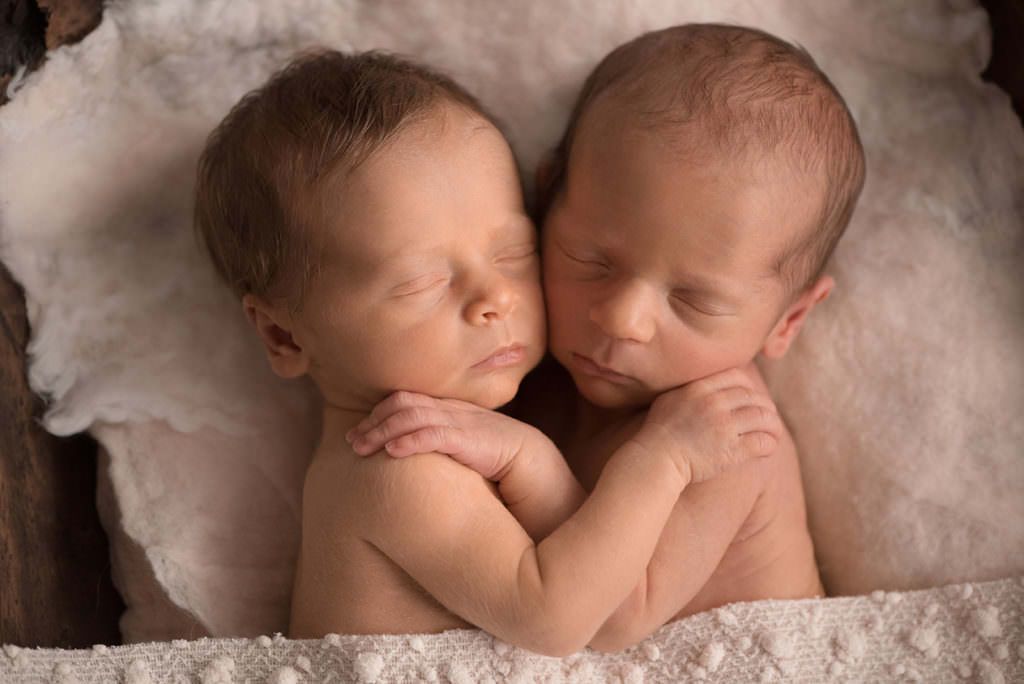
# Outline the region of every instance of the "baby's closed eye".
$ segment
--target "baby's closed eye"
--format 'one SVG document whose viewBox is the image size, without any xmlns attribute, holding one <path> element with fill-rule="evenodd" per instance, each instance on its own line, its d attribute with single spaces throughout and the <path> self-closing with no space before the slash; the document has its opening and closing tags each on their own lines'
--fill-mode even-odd
<svg viewBox="0 0 1024 684">
<path fill-rule="evenodd" d="M 513 263 L 533 258 L 537 253 L 537 246 L 533 243 L 525 243 L 508 247 L 501 250 L 495 255 L 495 263 Z"/>
<path fill-rule="evenodd" d="M 556 242 L 560 252 L 571 262 L 579 268 L 584 269 L 589 273 L 598 274 L 602 274 L 608 272 L 611 268 L 608 262 L 602 255 L 593 253 L 583 250 L 571 249 L 560 243 Z"/>
<path fill-rule="evenodd" d="M 431 292 L 444 285 L 450 281 L 451 275 L 449 271 L 436 271 L 423 274 L 404 281 L 392 288 L 391 293 L 393 297 L 402 297 Z"/>
<path fill-rule="evenodd" d="M 708 316 L 728 316 L 734 314 L 727 307 L 704 295 L 687 290 L 671 292 L 670 296 L 673 306 Z"/>
</svg>

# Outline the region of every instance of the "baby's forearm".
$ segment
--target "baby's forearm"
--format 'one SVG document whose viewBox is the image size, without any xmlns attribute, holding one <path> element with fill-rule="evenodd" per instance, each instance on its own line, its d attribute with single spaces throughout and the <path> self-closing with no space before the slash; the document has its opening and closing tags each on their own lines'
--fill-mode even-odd
<svg viewBox="0 0 1024 684">
<path fill-rule="evenodd" d="M 540 542 L 573 514 L 586 498 L 586 494 L 571 471 L 562 455 L 550 440 L 545 438 L 527 443 L 499 480 L 499 491 L 510 512 L 520 523 L 533 540 Z"/>
<path fill-rule="evenodd" d="M 518 579 L 522 613 L 527 619 L 512 627 L 514 640 L 540 638 L 543 642 L 560 644 L 558 651 L 572 652 L 585 645 L 634 588 L 649 562 L 663 528 L 688 481 L 673 463 L 650 452 L 626 445 L 608 462 L 593 492 L 569 519 L 534 548 L 528 550 L 520 562 Z"/>
</svg>

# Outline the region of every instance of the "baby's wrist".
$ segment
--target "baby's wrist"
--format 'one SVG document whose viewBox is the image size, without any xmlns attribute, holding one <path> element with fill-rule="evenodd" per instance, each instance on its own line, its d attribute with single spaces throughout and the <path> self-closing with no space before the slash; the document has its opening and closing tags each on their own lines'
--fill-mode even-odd
<svg viewBox="0 0 1024 684">
<path fill-rule="evenodd" d="M 691 483 L 693 476 L 691 464 L 674 442 L 664 442 L 666 440 L 646 439 L 639 433 L 624 444 L 622 449 L 633 454 L 633 457 L 670 466 L 669 471 L 677 477 L 678 490 L 682 491 Z"/>
</svg>

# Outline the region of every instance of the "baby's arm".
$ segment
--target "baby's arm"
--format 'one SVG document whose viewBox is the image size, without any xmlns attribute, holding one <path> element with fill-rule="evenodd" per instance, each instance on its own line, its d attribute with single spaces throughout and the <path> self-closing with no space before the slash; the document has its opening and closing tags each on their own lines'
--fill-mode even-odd
<svg viewBox="0 0 1024 684">
<path fill-rule="evenodd" d="M 637 643 L 685 609 L 690 613 L 703 608 L 692 603 L 716 570 L 730 545 L 744 541 L 739 535 L 758 498 L 764 493 L 765 475 L 773 469 L 772 464 L 759 460 L 748 462 L 696 487 L 689 487 L 679 499 L 665 527 L 646 572 L 629 597 L 604 624 L 589 645 L 597 650 L 614 652 Z M 780 425 L 773 461 L 793 457 L 794 446 L 784 426 Z M 755 392 L 768 396 L 768 391 L 752 363 L 746 369 L 729 372 L 745 374 Z M 756 573 L 761 568 L 746 567 L 734 570 L 739 575 Z"/>
<path fill-rule="evenodd" d="M 462 401 L 436 398 L 412 392 L 396 392 L 376 406 L 370 415 L 348 434 L 353 450 L 359 455 L 369 455 L 384 448 L 393 458 L 432 452 L 444 453 L 490 480 L 498 482 L 500 494 L 508 508 L 534 541 L 542 540 L 578 509 L 587 496 L 554 443 L 534 427 L 505 415 Z"/>
<path fill-rule="evenodd" d="M 479 475 L 444 455 L 427 454 L 405 459 L 392 459 L 379 454 L 357 462 L 356 476 L 360 482 L 356 497 L 342 502 L 326 493 L 317 498 L 352 512 L 345 515 L 326 510 L 320 519 L 344 518 L 355 528 L 351 530 L 404 571 L 417 584 L 454 614 L 510 643 L 545 654 L 563 656 L 583 648 L 630 591 L 656 545 L 660 531 L 687 481 L 681 468 L 670 459 L 636 449 L 624 451 L 609 463 L 594 492 L 565 523 L 536 545 Z M 328 487 L 332 477 L 320 477 L 315 486 Z"/>
<path fill-rule="evenodd" d="M 641 640 L 684 608 L 706 583 L 753 506 L 760 487 L 758 463 L 749 463 L 721 474 L 720 453 L 735 410 L 746 410 L 744 428 L 752 441 L 745 446 L 765 454 L 772 452 L 777 442 L 771 435 L 784 433 L 766 389 L 758 378 L 734 369 L 662 395 L 650 409 L 643 427 L 627 445 L 664 453 L 696 453 L 707 456 L 688 459 L 698 481 L 707 481 L 700 487 L 689 487 L 677 502 L 649 564 L 629 596 L 602 627 L 590 645 L 601 650 L 617 651 Z M 411 395 L 386 405 L 363 425 L 369 448 L 383 446 L 383 433 L 393 438 L 389 453 L 400 457 L 430 448 L 447 453 L 487 477 L 500 480 L 502 493 L 529 490 L 545 482 L 536 464 L 544 462 L 529 455 L 551 451 L 531 451 L 529 440 L 513 437 L 518 433 L 460 419 L 455 413 L 445 414 L 438 400 Z M 704 424 L 687 423 L 690 405 L 699 400 L 706 403 Z M 569 514 L 559 517 L 557 506 L 551 505 L 546 523 L 554 527 Z M 728 411 L 711 404 L 725 400 L 737 407 Z M 539 497 L 526 503 L 540 504 Z"/>
<path fill-rule="evenodd" d="M 534 539 L 540 539 L 570 516 L 586 496 L 554 444 L 534 427 L 466 402 L 436 398 L 411 392 L 396 392 L 379 404 L 347 437 L 357 454 L 368 455 L 384 448 L 391 456 L 400 458 L 418 453 L 441 452 L 499 484 L 499 489 L 510 510 Z M 694 482 L 710 480 L 730 466 L 745 461 L 752 451 L 761 456 L 771 454 L 782 426 L 766 389 L 755 385 L 749 375 L 739 370 L 729 370 L 665 393 L 650 407 L 643 427 L 630 441 L 636 446 L 667 454 L 688 455 L 684 461 Z"/>
<path fill-rule="evenodd" d="M 688 385 L 686 405 L 676 413 L 671 430 L 654 429 L 647 438 L 627 442 L 608 461 L 592 494 L 564 524 L 535 546 L 505 508 L 469 496 L 471 489 L 458 483 L 478 475 L 437 454 L 382 462 L 380 457 L 368 459 L 394 482 L 365 488 L 369 491 L 384 491 L 387 500 L 375 506 L 365 505 L 369 541 L 394 561 L 451 611 L 506 640 L 541 652 L 558 655 L 572 652 L 585 645 L 630 593 L 651 558 L 662 529 L 683 490 L 692 480 L 715 476 L 719 471 L 755 456 L 768 454 L 775 447 L 771 416 L 750 405 L 746 393 L 715 379 Z M 696 454 L 690 444 L 665 449 L 664 440 L 680 431 L 698 431 L 704 436 L 694 444 L 714 444 L 713 454 Z"/>
</svg>

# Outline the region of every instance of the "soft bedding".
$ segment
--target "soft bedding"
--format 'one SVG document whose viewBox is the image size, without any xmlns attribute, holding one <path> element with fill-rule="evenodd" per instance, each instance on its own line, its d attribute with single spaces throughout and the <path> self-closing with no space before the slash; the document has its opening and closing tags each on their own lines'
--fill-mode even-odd
<svg viewBox="0 0 1024 684">
<path fill-rule="evenodd" d="M 292 641 L 267 634 L 254 639 L 200 639 L 70 651 L 8 648 L 0 656 L 0 679 L 6 682 L 125 682 L 129 684 L 194 681 L 210 684 L 235 681 L 292 684 L 299 682 L 449 681 L 458 684 L 474 682 L 570 682 L 619 681 L 629 683 L 699 681 L 734 682 L 819 682 L 826 681 L 1007 683 L 1024 679 L 1024 582 L 1024 578 L 907 592 L 878 592 L 868 596 L 815 600 L 750 602 L 726 606 L 667 625 L 640 644 L 618 654 L 604 655 L 587 650 L 563 659 L 540 656 L 505 644 L 478 630 L 456 630 L 436 635 L 350 636 L 329 635 L 321 640 Z"/>
<path fill-rule="evenodd" d="M 979 79 L 990 49 L 986 15 L 972 0 L 908 0 L 884 3 L 771 1 L 515 2 L 376 3 L 328 1 L 126 0 L 107 3 L 102 24 L 80 44 L 55 50 L 44 67 L 11 89 L 12 101 L 0 110 L 0 258 L 24 288 L 32 330 L 30 380 L 50 402 L 43 424 L 56 435 L 88 430 L 101 444 L 99 508 L 112 544 L 112 573 L 128 607 L 120 625 L 126 641 L 247 636 L 284 632 L 297 542 L 303 469 L 317 432 L 315 398 L 309 384 L 275 379 L 230 294 L 218 284 L 191 237 L 190 215 L 194 165 L 206 134 L 237 100 L 303 47 L 381 48 L 408 54 L 451 72 L 504 121 L 529 189 L 534 166 L 559 133 L 582 77 L 607 50 L 642 31 L 685 21 L 727 21 L 757 26 L 806 46 L 845 95 L 861 130 L 868 156 L 868 180 L 861 205 L 829 268 L 839 282 L 831 300 L 816 310 L 789 356 L 761 367 L 800 447 L 810 523 L 829 594 L 870 594 L 1024 575 L 1024 183 L 1024 135 L 1004 93 Z M 985 584 L 1005 639 L 990 641 L 969 617 L 946 618 L 957 589 L 865 598 L 734 606 L 736 638 L 756 640 L 767 624 L 792 636 L 784 659 L 796 658 L 870 680 L 930 672 L 1020 675 L 1020 585 L 1015 580 Z M 701 663 L 694 631 L 724 628 L 711 613 L 665 628 L 641 651 L 605 660 L 589 652 L 576 661 L 604 669 L 631 662 L 653 677 Z M 139 658 L 156 682 L 180 656 L 194 674 L 222 651 L 241 669 L 248 642 L 207 641 L 185 648 L 148 646 L 72 656 L 125 672 Z M 487 636 L 462 633 L 454 637 L 423 637 L 433 668 L 472 660 Z M 273 644 L 266 673 L 320 653 L 318 645 Z M 922 597 L 929 602 L 881 632 L 864 627 L 860 606 L 886 618 Z M 861 638 L 807 630 L 809 615 L 841 616 Z M 59 652 L 19 653 L 34 667 L 62 667 Z M 724 669 L 765 654 L 752 644 L 720 662 Z M 760 662 L 736 676 L 760 678 L 787 672 Z M 371 640 L 397 652 L 410 640 Z M 970 640 L 967 660 L 946 660 Z M 359 662 L 353 649 L 337 662 Z"/>
</svg>

